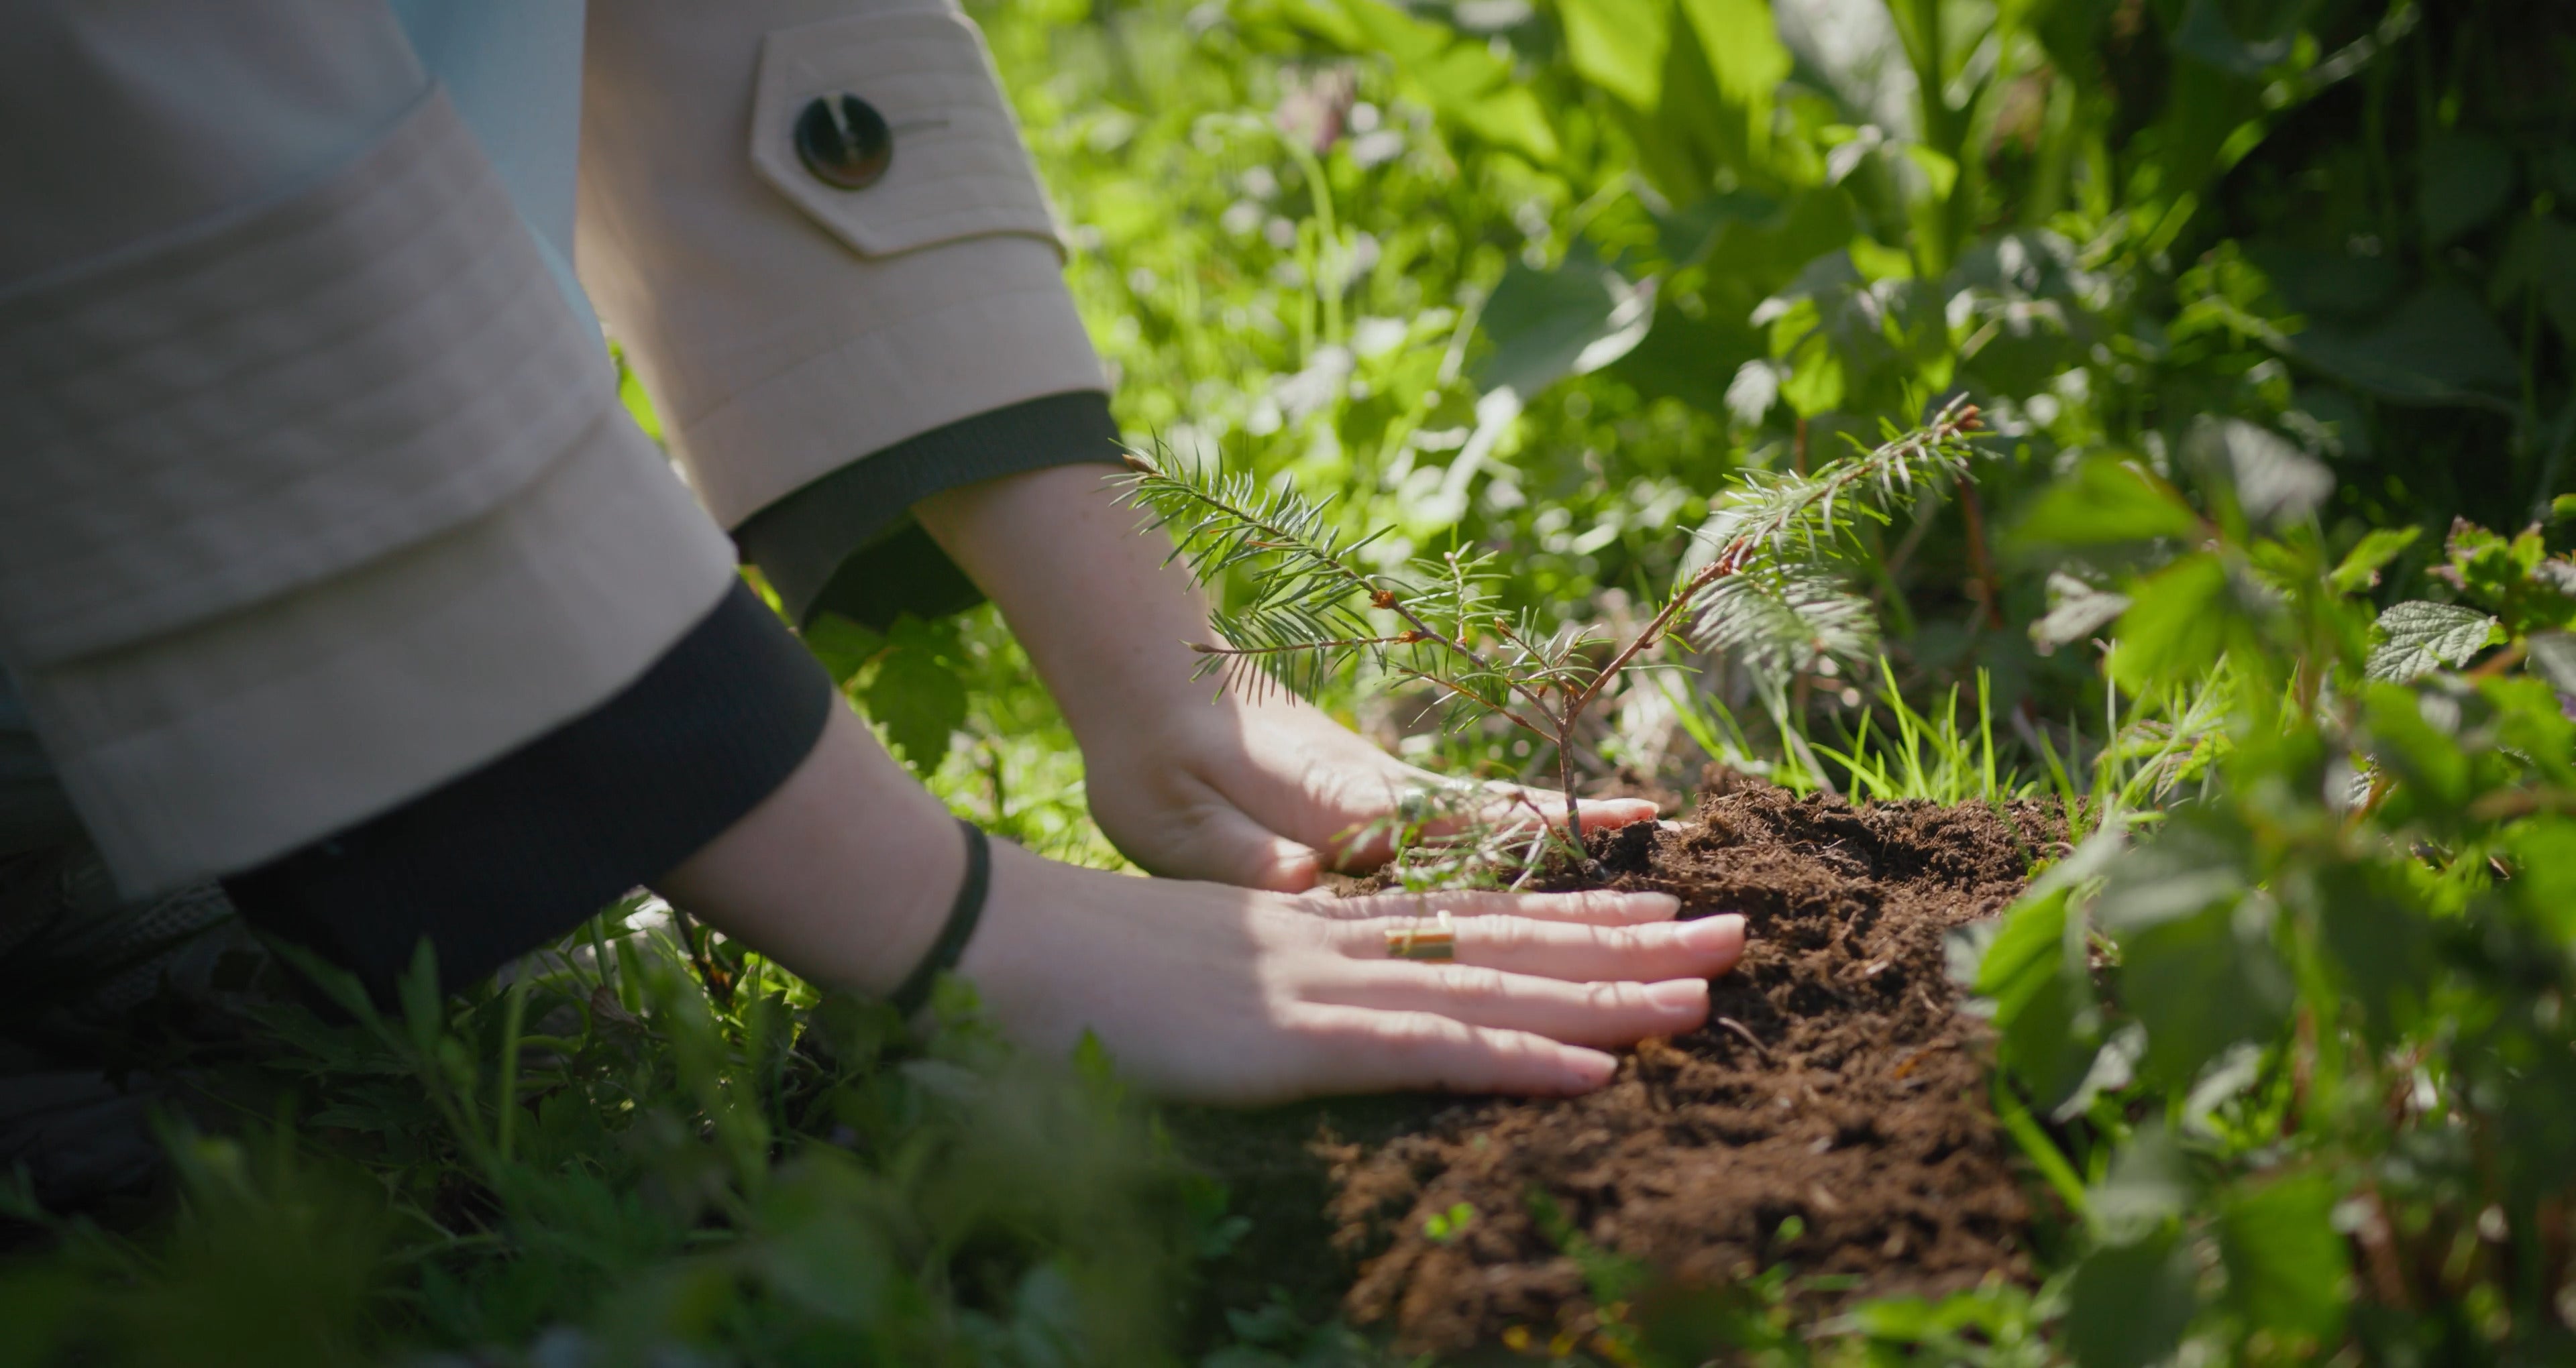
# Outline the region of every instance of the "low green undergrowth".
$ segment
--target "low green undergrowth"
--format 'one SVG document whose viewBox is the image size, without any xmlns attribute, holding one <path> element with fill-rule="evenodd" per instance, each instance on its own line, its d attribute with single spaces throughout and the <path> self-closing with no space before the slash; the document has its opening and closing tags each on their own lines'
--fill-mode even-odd
<svg viewBox="0 0 2576 1368">
<path fill-rule="evenodd" d="M 12 1213 L 49 1236 L 55 1252 L 0 1276 L 0 1363 L 545 1365 L 666 1363 L 1015 1364 L 1169 1361 L 1173 1306 L 1195 1257 L 1224 1248 L 1223 1191 L 1181 1165 L 1096 1054 L 1066 1062 L 1017 1059 L 977 1022 L 971 993 L 948 984 L 927 1038 L 909 1036 L 883 1005 L 821 996 L 756 957 L 630 902 L 518 969 L 508 982 L 443 999 L 419 965 L 395 1014 L 380 1013 L 343 977 L 318 969 L 322 1002 L 264 1007 L 247 1041 L 198 1053 L 172 1070 L 173 1203 L 143 1228 L 43 1214 L 21 1195 Z"/>
<path fill-rule="evenodd" d="M 1486 558 L 1493 599 L 1525 638 L 1632 640 L 1747 485 L 1809 478 L 1856 435 L 1964 395 L 1994 435 L 1973 480 L 1853 530 L 1842 583 L 1885 630 L 1864 648 L 1779 657 L 1685 641 L 1639 658 L 1561 743 L 1501 723 L 1440 726 L 1434 698 L 1367 662 L 1316 690 L 1315 704 L 1443 774 L 1692 787 L 1706 766 L 1860 800 L 2058 800 L 2075 832 L 2008 917 L 1957 957 L 1997 1030 L 1994 1102 L 2044 1198 L 2037 1284 L 1868 1303 L 1825 1325 L 1800 1320 L 1797 1269 L 1685 1294 L 1568 1241 L 1619 1320 L 1597 1337 L 1523 1350 L 1607 1363 L 2541 1363 L 2569 1361 L 2576 1098 L 2576 735 L 2576 589 L 2563 496 L 2576 481 L 2574 13 L 2548 0 L 1433 0 L 1016 0 L 975 7 L 1071 234 L 1070 274 L 1133 438 L 1303 490 L 1376 576 L 1421 559 Z M 1185 1163 L 1105 1062 L 1014 1059 L 955 994 L 927 1039 L 637 904 L 614 909 L 512 978 L 390 1015 L 278 1007 L 237 1040 L 179 1054 L 169 1202 L 73 1217 L 10 1204 L 20 1251 L 0 1274 L 0 1363 L 1199 1364 L 1247 1368 L 1391 1361 L 1319 1304 L 1208 1305 L 1199 1280 L 1243 1233 L 1224 1190 Z M 893 749 L 956 811 L 1053 858 L 1120 865 L 1088 817 L 1072 738 L 992 610 L 871 632 L 827 621 L 808 640 Z M 1415 849 L 1410 881 L 1513 880 L 1516 846 Z M 1443 811 L 1430 793 L 1389 820 L 1417 838 Z M 1239 614 L 1253 586 L 1232 574 L 1213 588 Z"/>
</svg>

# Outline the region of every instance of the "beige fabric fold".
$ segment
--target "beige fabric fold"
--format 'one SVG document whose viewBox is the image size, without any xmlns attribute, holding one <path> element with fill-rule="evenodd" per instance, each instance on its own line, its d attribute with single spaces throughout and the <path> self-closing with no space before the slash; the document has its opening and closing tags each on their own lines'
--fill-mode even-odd
<svg viewBox="0 0 2576 1368">
<path fill-rule="evenodd" d="M 731 582 L 731 547 L 619 406 L 597 340 L 580 328 L 478 150 L 435 93 L 357 156 L 299 186 L 5 290 L 0 314 L 0 654 L 74 803 L 125 893 L 139 897 L 254 865 L 406 802 L 601 704 L 633 680 L 712 608 Z"/>
<path fill-rule="evenodd" d="M 728 527 L 818 477 L 932 428 L 1043 395 L 1105 388 L 1104 373 L 1066 290 L 1045 204 L 980 41 L 969 23 L 942 0 L 738 0 L 592 0 L 588 24 L 578 231 L 580 274 L 610 331 L 625 344 L 654 397 L 675 453 L 707 506 Z M 752 145 L 787 138 L 802 104 L 824 89 L 882 101 L 895 133 L 894 167 L 880 184 L 854 192 L 804 190 L 792 149 Z"/>
<path fill-rule="evenodd" d="M 123 889 L 138 896 L 248 867 L 398 805 L 584 713 L 623 688 L 712 608 L 731 583 L 730 549 L 651 445 L 620 415 L 605 413 L 526 491 L 483 517 L 290 596 L 112 652 L 14 674 L 61 779 Z"/>
<path fill-rule="evenodd" d="M 0 293 L 0 415 L 6 415 L 11 478 L 0 484 L 0 633 L 20 661 L 41 665 L 125 644 L 324 579 L 489 511 L 524 486 L 601 414 L 610 372 L 559 295 L 505 192 L 443 95 L 432 90 L 390 134 L 322 184 L 271 205 Z"/>
</svg>

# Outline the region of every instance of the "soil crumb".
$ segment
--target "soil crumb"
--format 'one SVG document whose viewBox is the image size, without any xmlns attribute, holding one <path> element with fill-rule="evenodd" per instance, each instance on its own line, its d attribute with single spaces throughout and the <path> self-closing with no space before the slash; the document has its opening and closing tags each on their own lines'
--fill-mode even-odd
<svg viewBox="0 0 2576 1368">
<path fill-rule="evenodd" d="M 1406 1134 L 1327 1145 L 1335 1246 L 1359 1268 L 1343 1309 L 1358 1324 L 1390 1324 L 1404 1351 L 1458 1351 L 1524 1325 L 1545 1338 L 1594 1325 L 1582 1268 L 1536 1214 L 1548 1205 L 1591 1246 L 1637 1260 L 1676 1283 L 1723 1285 L 1784 1260 L 1801 1273 L 1852 1276 L 1833 1299 L 1904 1292 L 1939 1295 L 1994 1275 L 2029 1277 L 2023 1234 L 2031 1213 L 1983 1090 L 1981 1023 L 1960 1013 L 1945 964 L 1944 933 L 2000 911 L 2021 888 L 2034 851 L 2063 835 L 2058 818 L 2037 806 L 1886 804 L 1856 809 L 1838 800 L 1746 785 L 1704 796 L 1693 824 L 1641 824 L 1592 840 L 1609 886 L 1679 895 L 1684 917 L 1743 912 L 1750 932 L 1745 959 L 1713 987 L 1712 1021 L 1692 1036 L 1643 1044 L 1609 1087 L 1582 1099 L 1488 1101 L 1448 1107 Z"/>
</svg>

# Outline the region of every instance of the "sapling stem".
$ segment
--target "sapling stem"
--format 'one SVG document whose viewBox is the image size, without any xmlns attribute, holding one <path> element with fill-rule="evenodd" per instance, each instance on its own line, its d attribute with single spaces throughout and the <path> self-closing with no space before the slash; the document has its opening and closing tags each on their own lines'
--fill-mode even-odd
<svg viewBox="0 0 2576 1368">
<path fill-rule="evenodd" d="M 1492 714 L 1554 747 L 1567 837 L 1579 862 L 1590 868 L 1575 782 L 1576 738 L 1582 718 L 1615 677 L 1685 621 L 1744 615 L 1751 597 L 1716 593 L 1722 582 L 1752 575 L 1763 620 L 1721 623 L 1720 642 L 1742 639 L 1776 655 L 1806 657 L 1846 651 L 1870 620 L 1865 607 L 1796 564 L 1848 529 L 1855 508 L 1884 519 L 1886 506 L 1922 491 L 1932 478 L 1963 472 L 1970 450 L 1962 439 L 1979 429 L 1979 411 L 1962 398 L 1950 402 L 1926 425 L 1807 475 L 1752 477 L 1728 496 L 1718 553 L 1679 585 L 1641 629 L 1596 669 L 1581 657 L 1591 640 L 1568 631 L 1542 639 L 1485 610 L 1477 558 L 1446 554 L 1421 588 L 1351 563 L 1351 554 L 1377 540 L 1382 531 L 1346 544 L 1314 506 L 1282 487 L 1265 490 L 1248 476 L 1192 466 L 1166 471 L 1141 453 L 1128 453 L 1127 497 L 1176 536 L 1173 554 L 1202 585 L 1239 566 L 1254 572 L 1252 598 L 1240 611 L 1216 614 L 1217 642 L 1190 643 L 1208 671 L 1303 670 L 1316 680 L 1334 666 L 1368 656 L 1393 675 L 1429 685 L 1467 709 Z M 1406 624 L 1398 633 L 1374 630 L 1355 599 Z M 1490 619 L 1500 656 L 1478 649 L 1472 640 L 1479 615 Z M 1394 653 L 1428 647 L 1433 655 L 1401 659 Z"/>
</svg>

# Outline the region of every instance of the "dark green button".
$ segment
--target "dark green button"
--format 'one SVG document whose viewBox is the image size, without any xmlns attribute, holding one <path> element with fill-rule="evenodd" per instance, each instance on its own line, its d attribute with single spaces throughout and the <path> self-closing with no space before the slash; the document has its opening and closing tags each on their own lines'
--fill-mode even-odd
<svg viewBox="0 0 2576 1368">
<path fill-rule="evenodd" d="M 813 99 L 799 116 L 794 127 L 794 143 L 802 164 L 816 179 L 843 191 L 863 190 L 882 178 L 890 166 L 893 153 L 892 133 L 884 117 L 871 104 L 849 93 Z"/>
</svg>

